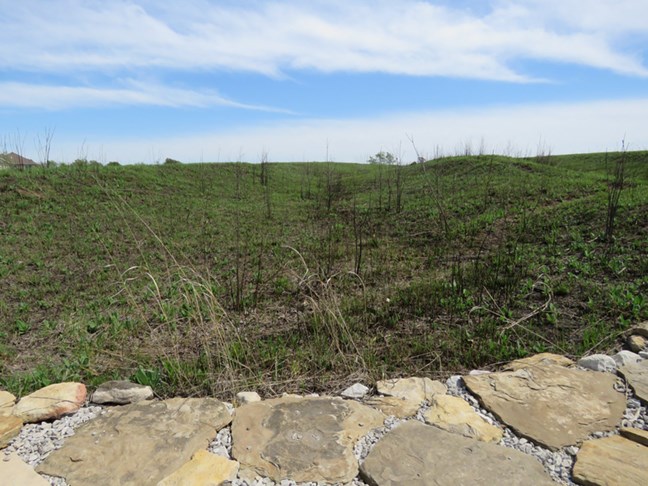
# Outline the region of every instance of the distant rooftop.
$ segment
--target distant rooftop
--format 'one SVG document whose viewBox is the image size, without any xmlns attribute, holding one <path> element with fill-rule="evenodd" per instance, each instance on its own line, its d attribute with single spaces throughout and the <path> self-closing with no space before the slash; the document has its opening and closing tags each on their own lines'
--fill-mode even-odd
<svg viewBox="0 0 648 486">
<path fill-rule="evenodd" d="M 28 158 L 15 153 L 14 151 L 9 153 L 0 153 L 0 166 L 9 167 L 23 168 L 28 167 L 38 166 L 39 164 Z"/>
</svg>

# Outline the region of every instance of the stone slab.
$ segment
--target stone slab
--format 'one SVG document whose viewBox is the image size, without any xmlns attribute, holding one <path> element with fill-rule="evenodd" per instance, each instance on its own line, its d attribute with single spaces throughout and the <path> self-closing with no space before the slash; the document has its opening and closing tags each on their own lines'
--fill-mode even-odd
<svg viewBox="0 0 648 486">
<path fill-rule="evenodd" d="M 542 465 L 533 457 L 512 449 L 463 437 L 416 421 L 409 421 L 398 426 L 381 439 L 370 453 L 361 467 L 361 474 L 364 480 L 372 486 L 441 486 L 505 484 L 509 486 L 549 486 L 555 484 L 544 471 Z"/>
<path fill-rule="evenodd" d="M 648 447 L 648 431 L 634 428 L 623 427 L 620 431 L 621 435 L 628 439 Z"/>
<path fill-rule="evenodd" d="M 35 472 L 33 468 L 21 460 L 15 452 L 8 456 L 0 455 L 0 486 L 49 486 L 49 482 Z"/>
<path fill-rule="evenodd" d="M 447 391 L 447 386 L 439 381 L 428 378 L 411 377 L 411 378 L 394 379 L 379 381 L 376 384 L 377 390 L 379 394 L 415 401 L 421 404 L 424 400 L 428 400 L 436 394 L 445 394 Z"/>
<path fill-rule="evenodd" d="M 567 367 L 571 366 L 575 363 L 570 359 L 561 355 L 550 353 L 540 353 L 532 356 L 515 360 L 507 364 L 503 369 L 503 371 L 514 371 L 525 368 L 550 365 L 550 364 Z"/>
<path fill-rule="evenodd" d="M 648 484 L 648 447 L 619 436 L 612 436 L 607 438 L 590 440 L 584 442 L 577 455 L 573 471 L 573 478 L 576 483 L 589 486 L 635 485 Z"/>
<path fill-rule="evenodd" d="M 372 397 L 365 401 L 366 404 L 380 411 L 387 416 L 393 416 L 399 418 L 404 418 L 414 416 L 421 407 L 422 402 L 417 400 L 411 400 L 399 397 L 385 396 L 379 396 L 375 397 Z"/>
<path fill-rule="evenodd" d="M 0 416 L 0 449 L 6 447 L 12 439 L 16 437 L 20 433 L 23 423 L 23 421 L 19 417 L 13 416 Z"/>
<path fill-rule="evenodd" d="M 67 438 L 61 449 L 55 451 L 37 468 L 38 472 L 54 476 L 64 477 L 69 484 L 90 484 L 98 486 L 114 486 L 126 484 L 142 485 L 155 484 L 181 467 L 199 450 L 206 449 L 221 428 L 230 423 L 231 417 L 224 403 L 211 398 L 176 398 L 158 402 L 146 401 L 108 409 L 104 414 L 80 427 L 72 437 Z"/>
<path fill-rule="evenodd" d="M 229 460 L 227 458 L 215 455 L 204 450 L 197 451 L 190 461 L 186 463 L 173 473 L 165 478 L 156 485 L 159 486 L 219 486 L 223 484 L 227 481 L 232 481 L 236 478 L 239 468 L 238 462 Z"/>
<path fill-rule="evenodd" d="M 245 478 L 257 475 L 270 478 L 278 482 L 289 478 L 297 482 L 344 483 L 351 482 L 358 472 L 358 465 L 353 452 L 353 447 L 357 439 L 375 428 L 383 425 L 385 416 L 378 411 L 354 401 L 331 397 L 303 398 L 289 396 L 244 405 L 237 409 L 232 425 L 232 456 L 241 463 L 240 477 Z"/>
<path fill-rule="evenodd" d="M 114 404 L 123 405 L 153 398 L 153 391 L 151 387 L 138 384 L 123 380 L 113 380 L 101 384 L 95 391 L 92 396 L 92 402 L 99 404 Z"/>
<path fill-rule="evenodd" d="M 13 438 L 17 436 L 22 428 L 23 422 L 20 418 L 12 415 L 6 417 L 0 417 L 0 449 L 7 447 Z"/>
<path fill-rule="evenodd" d="M 462 377 L 468 389 L 477 396 L 483 406 L 520 435 L 553 450 L 576 444 L 585 439 L 593 432 L 614 430 L 621 420 L 626 405 L 625 396 L 613 389 L 617 377 L 609 373 L 594 372 L 549 365 L 479 376 Z"/>
<path fill-rule="evenodd" d="M 648 360 L 642 360 L 641 362 L 624 366 L 623 366 L 618 370 L 628 382 L 633 389 L 637 397 L 646 402 L 648 402 Z"/>
<path fill-rule="evenodd" d="M 488 442 L 498 442 L 503 436 L 503 431 L 497 427 L 488 423 L 485 419 L 478 415 L 475 411 L 466 401 L 459 397 L 446 395 L 439 395 L 432 398 L 430 409 L 424 415 L 426 423 L 436 426 L 449 432 L 459 434 L 466 437 Z"/>
<path fill-rule="evenodd" d="M 14 407 L 14 414 L 22 419 L 25 423 L 36 422 L 59 418 L 63 415 L 77 411 L 85 402 L 87 390 L 84 384 L 72 382 L 65 382 L 47 386 L 36 391 L 22 398 Z"/>
<path fill-rule="evenodd" d="M 430 401 L 436 394 L 447 394 L 447 386 L 439 381 L 429 379 L 429 378 L 413 377 L 378 381 L 376 385 L 377 391 L 384 396 L 373 397 L 366 401 L 367 404 L 381 411 L 386 415 L 401 418 L 409 417 L 415 415 L 425 400 Z"/>
<path fill-rule="evenodd" d="M 12 394 L 8 392 L 0 390 L 0 417 L 13 415 L 14 406 L 16 401 L 16 397 Z"/>
</svg>

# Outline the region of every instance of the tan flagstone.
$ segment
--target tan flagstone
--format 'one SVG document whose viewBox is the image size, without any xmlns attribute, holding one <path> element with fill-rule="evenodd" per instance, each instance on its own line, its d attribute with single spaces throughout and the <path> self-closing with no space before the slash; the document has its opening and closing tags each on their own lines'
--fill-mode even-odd
<svg viewBox="0 0 648 486">
<path fill-rule="evenodd" d="M 573 470 L 573 476 L 576 483 L 589 486 L 642 485 L 648 484 L 648 447 L 620 436 L 611 436 L 604 438 L 585 441 L 578 453 Z"/>
<path fill-rule="evenodd" d="M 16 401 L 16 397 L 12 394 L 8 392 L 0 390 L 0 417 L 13 415 L 13 409 Z"/>
<path fill-rule="evenodd" d="M 387 416 L 394 416 L 398 418 L 404 418 L 414 416 L 420 408 L 422 403 L 416 400 L 412 400 L 404 398 L 388 396 L 378 396 L 376 397 L 372 397 L 365 401 L 366 405 L 368 405 L 379 410 Z"/>
<path fill-rule="evenodd" d="M 44 478 L 35 472 L 33 468 L 21 460 L 15 452 L 7 456 L 0 454 L 0 486 L 49 486 L 49 482 Z"/>
<path fill-rule="evenodd" d="M 625 395 L 616 391 L 614 387 L 617 377 L 610 373 L 587 371 L 551 365 L 520 369 L 512 372 L 503 372 L 477 376 L 464 376 L 463 380 L 470 391 L 478 396 L 480 402 L 502 422 L 523 436 L 554 450 L 577 443 L 587 438 L 591 433 L 614 430 L 621 420 L 626 404 Z"/>
<path fill-rule="evenodd" d="M 513 449 L 464 437 L 460 435 L 447 432 L 436 427 L 425 425 L 418 421 L 409 421 L 399 425 L 382 438 L 371 451 L 361 467 L 361 475 L 366 482 L 373 486 L 444 486 L 469 485 L 550 486 L 555 484 L 545 472 L 542 466 L 535 458 Z"/>
<path fill-rule="evenodd" d="M 219 486 L 228 481 L 232 481 L 236 478 L 239 468 L 239 463 L 211 453 L 205 450 L 200 450 L 195 453 L 191 460 L 183 465 L 178 469 L 158 483 L 157 486 Z"/>
<path fill-rule="evenodd" d="M 444 395 L 438 395 L 433 397 L 430 409 L 424 415 L 426 423 L 436 426 L 447 431 L 486 442 L 498 442 L 503 436 L 503 431 L 499 428 L 490 424 L 475 412 L 475 411 L 466 401 L 459 397 Z"/>
<path fill-rule="evenodd" d="M 154 396 L 153 391 L 151 387 L 138 384 L 123 380 L 113 380 L 101 384 L 95 391 L 92 396 L 92 402 L 98 404 L 115 404 L 122 405 L 150 399 Z"/>
<path fill-rule="evenodd" d="M 379 394 L 395 397 L 402 398 L 420 403 L 429 399 L 436 394 L 444 394 L 448 391 L 446 385 L 437 380 L 432 380 L 428 378 L 411 377 L 411 378 L 392 379 L 388 380 L 379 381 L 375 384 Z"/>
<path fill-rule="evenodd" d="M 58 418 L 65 414 L 75 412 L 85 403 L 86 397 L 86 386 L 80 383 L 68 382 L 46 386 L 22 398 L 14 407 L 14 415 L 18 416 L 26 423 L 43 421 Z"/>
<path fill-rule="evenodd" d="M 66 439 L 62 448 L 55 451 L 37 467 L 37 471 L 50 475 L 64 477 L 70 485 L 116 486 L 125 484 L 142 485 L 155 484 L 181 467 L 199 450 L 206 449 L 221 428 L 230 423 L 231 416 L 224 403 L 212 398 L 175 398 L 163 401 L 145 401 L 123 406 L 110 408 L 103 414 L 79 428 L 74 435 Z"/>
<path fill-rule="evenodd" d="M 644 360 L 638 363 L 625 365 L 619 368 L 619 371 L 628 382 L 634 391 L 637 397 L 646 402 L 648 402 L 648 360 Z"/>
<path fill-rule="evenodd" d="M 570 359 L 561 355 L 550 353 L 540 353 L 532 356 L 515 360 L 507 364 L 503 369 L 503 371 L 514 371 L 528 367 L 543 366 L 550 364 L 567 367 L 571 366 L 575 363 Z"/>
<path fill-rule="evenodd" d="M 648 431 L 640 429 L 624 427 L 620 429 L 621 435 L 628 439 L 648 447 Z"/>
<path fill-rule="evenodd" d="M 328 397 L 304 398 L 287 396 L 285 397 L 246 404 L 237 409 L 232 425 L 232 456 L 242 464 L 239 477 L 248 478 L 258 475 L 278 481 L 289 479 L 297 482 L 344 483 L 351 482 L 358 472 L 358 464 L 353 452 L 353 447 L 358 438 L 383 425 L 385 416 L 378 411 L 352 400 Z"/>
<path fill-rule="evenodd" d="M 0 449 L 1 449 L 7 446 L 11 440 L 19 434 L 22 428 L 23 422 L 19 417 L 13 416 L 0 416 Z"/>
</svg>

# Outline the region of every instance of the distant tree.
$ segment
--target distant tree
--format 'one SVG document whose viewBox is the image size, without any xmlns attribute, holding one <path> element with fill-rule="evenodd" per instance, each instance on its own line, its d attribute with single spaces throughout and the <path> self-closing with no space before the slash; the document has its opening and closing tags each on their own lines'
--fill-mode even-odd
<svg viewBox="0 0 648 486">
<path fill-rule="evenodd" d="M 55 167 L 55 163 L 49 159 L 54 132 L 54 128 L 46 128 L 43 134 L 37 134 L 36 141 L 41 165 L 45 167 Z"/>
<path fill-rule="evenodd" d="M 261 155 L 260 166 L 261 166 L 260 181 L 262 185 L 267 187 L 269 179 L 268 168 L 268 153 L 264 150 Z"/>
<path fill-rule="evenodd" d="M 166 158 L 164 164 L 167 165 L 180 164 L 182 163 L 178 160 L 177 160 L 170 158 Z"/>
<path fill-rule="evenodd" d="M 120 166 L 121 164 L 117 161 L 112 161 L 108 162 L 107 166 Z"/>
<path fill-rule="evenodd" d="M 368 163 L 372 164 L 389 165 L 393 165 L 397 163 L 397 158 L 393 153 L 381 151 L 376 154 L 368 159 Z"/>
<path fill-rule="evenodd" d="M 269 183 L 269 170 L 268 153 L 264 151 L 261 156 L 261 175 L 260 179 L 261 183 L 264 187 L 264 199 L 266 207 L 266 216 L 269 220 L 272 216 L 271 205 L 271 197 Z"/>
</svg>

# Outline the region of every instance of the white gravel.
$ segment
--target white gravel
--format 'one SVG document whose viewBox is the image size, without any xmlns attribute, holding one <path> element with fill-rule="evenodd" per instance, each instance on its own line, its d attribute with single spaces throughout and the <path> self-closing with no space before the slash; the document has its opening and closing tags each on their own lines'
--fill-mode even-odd
<svg viewBox="0 0 648 486">
<path fill-rule="evenodd" d="M 216 438 L 210 443 L 208 447 L 208 451 L 212 453 L 226 458 L 231 459 L 232 438 L 231 433 L 231 429 L 229 426 L 224 428 L 219 431 Z"/>
<path fill-rule="evenodd" d="M 37 466 L 52 452 L 62 446 L 65 439 L 73 435 L 76 428 L 98 416 L 102 411 L 102 407 L 96 406 L 85 406 L 73 414 L 64 416 L 52 422 L 45 422 L 34 424 L 27 424 L 23 426 L 19 435 L 2 452 L 7 455 L 15 452 L 25 462 L 33 467 Z M 68 486 L 64 479 L 43 475 L 54 486 Z"/>
<path fill-rule="evenodd" d="M 83 407 L 73 414 L 65 416 L 55 421 L 24 425 L 20 433 L 3 452 L 9 454 L 16 452 L 21 459 L 31 466 L 35 466 L 39 464 L 53 451 L 60 448 L 66 438 L 75 434 L 74 430 L 84 423 L 98 416 L 103 408 L 96 406 Z"/>
</svg>

